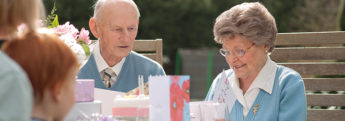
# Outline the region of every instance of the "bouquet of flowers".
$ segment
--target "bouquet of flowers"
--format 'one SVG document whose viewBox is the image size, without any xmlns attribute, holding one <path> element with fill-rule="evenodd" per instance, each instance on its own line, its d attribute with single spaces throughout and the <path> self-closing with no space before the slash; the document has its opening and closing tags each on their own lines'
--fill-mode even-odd
<svg viewBox="0 0 345 121">
<path fill-rule="evenodd" d="M 90 50 L 89 46 L 91 43 L 91 41 L 89 35 L 89 31 L 84 28 L 82 28 L 79 32 L 73 25 L 68 22 L 64 23 L 66 24 L 55 26 L 57 27 L 50 28 L 57 34 L 58 34 L 60 39 L 64 41 L 64 43 L 70 47 L 72 51 L 76 54 L 79 61 L 79 64 L 84 64 L 90 55 Z"/>
<path fill-rule="evenodd" d="M 87 61 L 90 55 L 90 46 L 92 43 L 89 36 L 89 31 L 84 28 L 83 27 L 80 31 L 73 25 L 68 22 L 64 23 L 66 24 L 60 25 L 59 26 L 58 15 L 54 14 L 56 8 L 54 7 L 50 16 L 49 14 L 45 22 L 47 23 L 48 28 L 58 35 L 60 39 L 64 41 L 64 43 L 70 47 L 71 49 L 76 55 L 78 59 L 80 66 L 84 65 Z"/>
</svg>

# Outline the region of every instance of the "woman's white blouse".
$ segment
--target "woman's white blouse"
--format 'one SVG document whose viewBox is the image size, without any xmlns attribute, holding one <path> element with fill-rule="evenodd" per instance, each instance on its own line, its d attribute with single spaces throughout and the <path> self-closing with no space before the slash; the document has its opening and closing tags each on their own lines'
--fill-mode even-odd
<svg viewBox="0 0 345 121">
<path fill-rule="evenodd" d="M 254 80 L 245 94 L 243 96 L 243 92 L 241 88 L 240 90 L 238 78 L 236 77 L 234 73 L 229 77 L 230 83 L 234 91 L 236 97 L 239 102 L 243 107 L 243 112 L 244 118 L 246 117 L 260 90 L 261 89 L 262 89 L 271 95 L 273 86 L 277 68 L 277 64 L 270 59 L 270 57 L 269 56 L 266 62 L 266 63 L 257 76 Z"/>
</svg>

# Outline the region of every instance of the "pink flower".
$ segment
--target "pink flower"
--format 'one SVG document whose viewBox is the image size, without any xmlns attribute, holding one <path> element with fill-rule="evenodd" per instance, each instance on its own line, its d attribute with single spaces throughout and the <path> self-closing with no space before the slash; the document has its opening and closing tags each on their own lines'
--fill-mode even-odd
<svg viewBox="0 0 345 121">
<path fill-rule="evenodd" d="M 38 20 L 37 22 L 39 26 L 40 27 L 44 27 L 45 25 L 44 21 L 42 20 Z"/>
<path fill-rule="evenodd" d="M 60 35 L 67 34 L 72 34 L 72 35 L 76 40 L 77 38 L 77 34 L 79 33 L 78 29 L 76 29 L 73 25 L 68 22 L 67 21 L 64 25 L 60 25 L 55 28 L 54 29 L 56 33 Z"/>
<path fill-rule="evenodd" d="M 182 87 L 183 92 L 183 96 L 186 101 L 186 102 L 190 102 L 190 80 L 187 80 L 183 82 Z"/>
<path fill-rule="evenodd" d="M 84 29 L 86 28 L 82 28 L 79 34 L 78 38 L 85 41 L 87 44 L 91 44 L 89 43 L 91 42 L 89 36 L 89 31 L 87 30 Z"/>
<path fill-rule="evenodd" d="M 171 121 L 182 121 L 183 117 L 183 111 L 184 103 L 181 89 L 179 85 L 178 84 L 178 83 L 173 82 L 170 86 L 170 109 Z"/>
</svg>

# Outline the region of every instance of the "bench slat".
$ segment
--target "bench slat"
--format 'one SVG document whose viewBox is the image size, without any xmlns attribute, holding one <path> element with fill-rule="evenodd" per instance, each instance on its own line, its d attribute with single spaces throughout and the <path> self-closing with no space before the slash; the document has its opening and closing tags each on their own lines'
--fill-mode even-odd
<svg viewBox="0 0 345 121">
<path fill-rule="evenodd" d="M 345 95 L 341 94 L 307 94 L 307 102 L 308 106 L 345 106 Z"/>
<path fill-rule="evenodd" d="M 157 41 L 155 40 L 135 40 L 135 42 L 133 48 L 134 51 L 142 51 L 155 52 L 156 50 L 156 46 L 155 46 Z M 140 45 L 140 47 L 138 46 L 135 45 Z"/>
<path fill-rule="evenodd" d="M 307 121 L 345 121 L 345 110 L 308 110 L 307 115 Z"/>
<path fill-rule="evenodd" d="M 326 91 L 345 91 L 345 78 L 303 78 L 306 90 L 309 91 L 321 91 L 319 90 Z"/>
<path fill-rule="evenodd" d="M 143 55 L 151 59 L 155 60 L 156 56 L 156 54 L 144 53 L 140 53 Z"/>
<path fill-rule="evenodd" d="M 273 51 L 271 55 L 270 54 L 271 59 L 277 62 L 284 62 L 294 60 L 341 60 L 345 59 L 345 47 L 318 47 L 308 48 L 301 47 L 297 48 L 277 48 Z"/>
<path fill-rule="evenodd" d="M 291 68 L 298 72 L 302 75 L 345 75 L 345 62 L 311 62 L 307 62 L 305 63 L 278 63 L 279 65 L 283 65 L 287 67 Z"/>
<path fill-rule="evenodd" d="M 330 44 L 344 44 L 345 42 L 345 32 L 341 31 L 337 32 L 308 32 L 290 33 L 279 33 L 277 36 L 277 40 L 275 44 L 276 45 L 280 46 L 283 45 L 283 46 L 288 45 L 311 45 Z"/>
<path fill-rule="evenodd" d="M 277 62 L 282 65 L 284 65 L 293 69 L 300 73 L 302 76 L 323 75 L 345 75 L 345 62 L 329 62 L 335 60 L 345 60 L 345 48 L 341 45 L 345 44 L 345 31 L 340 31 L 336 32 L 309 32 L 287 33 L 279 33 L 275 44 L 276 46 L 275 50 L 271 53 L 271 59 Z M 345 91 L 345 78 L 303 78 L 305 85 L 306 90 L 311 91 Z M 345 94 L 336 94 L 332 95 L 328 94 L 307 94 L 307 102 L 308 106 L 345 106 Z M 307 117 L 307 121 L 345 121 L 345 110 L 308 110 Z M 325 61 L 327 62 L 320 62 Z"/>
<path fill-rule="evenodd" d="M 137 52 L 138 53 L 143 54 L 143 55 L 148 57 L 156 61 L 161 65 L 163 65 L 163 47 L 162 43 L 163 45 L 162 39 L 157 39 L 153 40 L 136 40 L 134 41 L 134 45 L 132 50 Z M 148 53 L 150 54 L 147 54 Z"/>
<path fill-rule="evenodd" d="M 157 58 L 155 60 L 159 63 L 161 64 L 159 65 L 163 65 L 163 40 L 161 39 L 156 39 L 156 46 L 155 44 L 156 48 L 156 55 L 158 55 L 154 58 Z"/>
</svg>

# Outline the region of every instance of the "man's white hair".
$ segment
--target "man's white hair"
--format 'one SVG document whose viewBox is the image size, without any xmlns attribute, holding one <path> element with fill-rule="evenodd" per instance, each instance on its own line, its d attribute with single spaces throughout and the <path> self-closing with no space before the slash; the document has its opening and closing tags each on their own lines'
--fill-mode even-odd
<svg viewBox="0 0 345 121">
<path fill-rule="evenodd" d="M 96 18 L 101 17 L 99 13 L 100 13 L 101 9 L 104 5 L 109 3 L 111 2 L 122 1 L 127 2 L 133 6 L 136 10 L 138 18 L 139 20 L 140 14 L 139 10 L 137 6 L 133 0 L 99 0 L 95 3 L 94 8 L 94 13 L 93 17 Z"/>
</svg>

